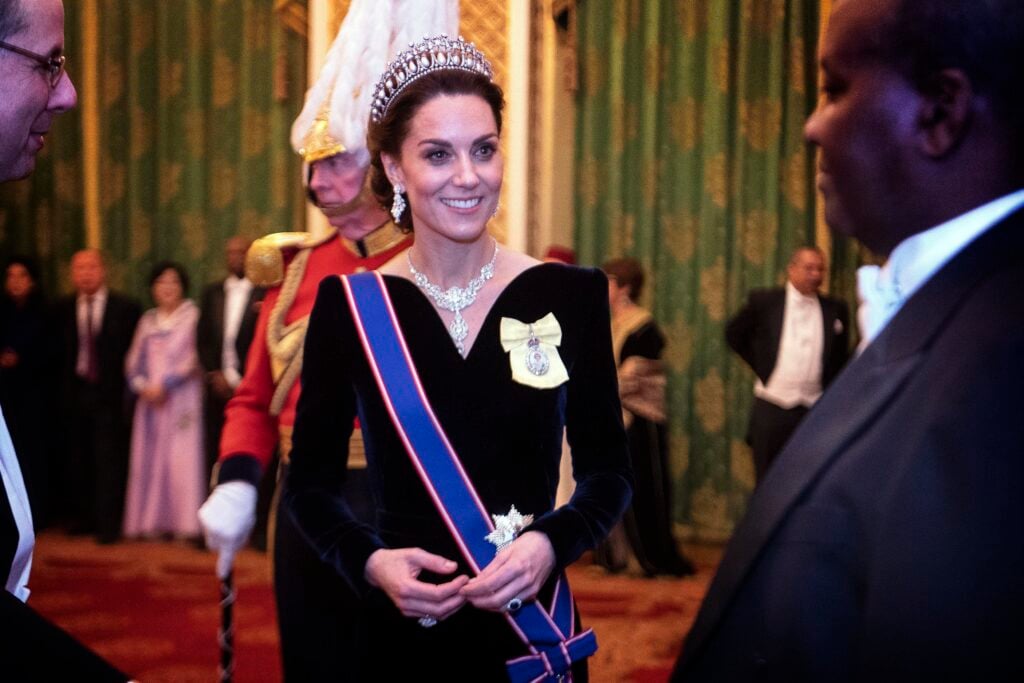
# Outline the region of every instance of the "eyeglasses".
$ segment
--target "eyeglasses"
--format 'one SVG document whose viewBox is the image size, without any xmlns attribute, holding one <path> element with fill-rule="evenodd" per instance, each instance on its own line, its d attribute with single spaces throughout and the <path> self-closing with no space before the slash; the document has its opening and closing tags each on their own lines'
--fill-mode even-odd
<svg viewBox="0 0 1024 683">
<path fill-rule="evenodd" d="M 65 66 L 66 56 L 62 55 L 55 57 L 48 57 L 8 43 L 0 40 L 0 48 L 19 54 L 35 61 L 48 70 L 51 88 L 55 88 L 63 75 Z"/>
</svg>

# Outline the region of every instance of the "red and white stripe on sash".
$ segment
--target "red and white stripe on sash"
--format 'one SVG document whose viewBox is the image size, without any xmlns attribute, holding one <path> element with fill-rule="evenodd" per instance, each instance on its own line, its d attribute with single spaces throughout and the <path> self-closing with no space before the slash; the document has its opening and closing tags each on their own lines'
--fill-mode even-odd
<svg viewBox="0 0 1024 683">
<path fill-rule="evenodd" d="M 485 539 L 494 528 L 491 519 L 435 415 L 424 391 L 403 336 L 382 276 L 374 271 L 354 275 L 340 276 L 360 339 L 387 410 L 413 464 L 444 522 L 473 572 L 478 573 L 493 560 L 497 548 Z M 526 602 L 516 613 L 505 613 L 506 620 L 527 646 L 530 654 L 507 662 L 507 670 L 513 682 L 570 680 L 570 665 L 593 654 L 597 647 L 595 635 L 588 629 L 579 634 L 574 633 L 573 603 L 567 580 L 563 575 L 558 578 L 551 606 L 547 610 L 535 601 Z"/>
</svg>

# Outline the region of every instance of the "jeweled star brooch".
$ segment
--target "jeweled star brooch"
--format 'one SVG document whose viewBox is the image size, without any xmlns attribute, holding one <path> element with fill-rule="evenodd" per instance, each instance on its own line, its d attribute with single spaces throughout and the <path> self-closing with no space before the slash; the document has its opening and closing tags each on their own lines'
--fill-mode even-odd
<svg viewBox="0 0 1024 683">
<path fill-rule="evenodd" d="M 533 523 L 535 517 L 531 514 L 523 516 L 513 505 L 507 515 L 491 515 L 495 526 L 494 530 L 485 537 L 487 541 L 494 544 L 499 551 L 510 544 L 524 528 Z"/>
</svg>

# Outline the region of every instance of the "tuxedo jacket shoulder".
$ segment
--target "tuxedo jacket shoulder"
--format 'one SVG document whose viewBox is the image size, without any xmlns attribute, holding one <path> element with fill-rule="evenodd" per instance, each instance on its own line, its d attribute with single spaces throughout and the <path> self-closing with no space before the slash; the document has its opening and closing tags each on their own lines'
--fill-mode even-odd
<svg viewBox="0 0 1024 683">
<path fill-rule="evenodd" d="M 109 290 L 101 328 L 96 338 L 96 344 L 100 375 L 99 384 L 102 392 L 110 397 L 120 397 L 124 389 L 124 359 L 131 344 L 138 321 L 141 315 L 141 307 L 135 299 Z M 54 338 L 57 347 L 53 353 L 57 361 L 62 382 L 66 385 L 74 381 L 78 354 L 78 336 L 76 298 L 74 294 L 59 300 L 55 306 L 52 324 L 56 331 Z"/>
<path fill-rule="evenodd" d="M 206 371 L 220 370 L 222 365 L 222 354 L 225 302 L 224 279 L 204 286 L 200 306 L 200 317 L 197 328 L 197 347 L 201 364 Z M 243 373 L 247 354 L 254 336 L 259 307 L 265 295 L 265 289 L 254 286 L 250 293 L 236 337 L 236 351 Z"/>
<path fill-rule="evenodd" d="M 1022 680 L 1024 665 L 1018 654 L 1024 598 L 1023 498 L 1019 487 L 1024 478 L 1024 423 L 1020 414 L 1020 389 L 1024 384 L 1024 298 L 1015 294 L 1024 290 L 1024 211 L 1020 211 L 975 240 L 913 294 L 878 337 L 840 375 L 797 430 L 751 499 L 747 514 L 735 532 L 688 640 L 675 676 L 683 680 L 994 680 Z"/>
<path fill-rule="evenodd" d="M 126 682 L 130 678 L 73 638 L 70 634 L 46 619 L 5 590 L 0 589 L 0 621 L 4 626 L 5 634 L 0 640 L 0 659 L 3 663 L 4 679 L 12 681 L 35 681 L 68 680 L 106 682 Z"/>
<path fill-rule="evenodd" d="M 197 348 L 201 364 L 206 371 L 218 370 L 221 366 L 221 348 L 223 340 L 224 293 L 223 286 L 223 280 L 207 284 L 204 288 L 200 300 L 200 316 L 197 326 Z"/>
<path fill-rule="evenodd" d="M 726 328 L 726 340 L 732 350 L 742 358 L 762 382 L 767 383 L 774 369 L 778 354 L 785 314 L 786 288 L 752 289 L 746 303 L 728 322 Z M 841 370 L 849 355 L 849 314 L 847 305 L 842 300 L 818 294 L 818 299 L 822 309 L 823 325 L 822 386 L 826 387 Z"/>
</svg>

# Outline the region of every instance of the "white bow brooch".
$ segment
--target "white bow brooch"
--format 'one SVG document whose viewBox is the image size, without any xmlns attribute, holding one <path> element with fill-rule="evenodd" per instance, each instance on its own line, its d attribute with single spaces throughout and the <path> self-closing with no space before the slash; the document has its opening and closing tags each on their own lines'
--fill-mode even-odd
<svg viewBox="0 0 1024 683">
<path fill-rule="evenodd" d="M 557 387 L 570 379 L 557 349 L 561 342 L 562 333 L 559 322 L 551 312 L 540 319 L 532 323 L 525 323 L 512 318 L 502 317 L 500 324 L 500 337 L 503 349 L 510 354 L 510 362 L 513 380 L 524 385 L 543 389 Z"/>
</svg>

